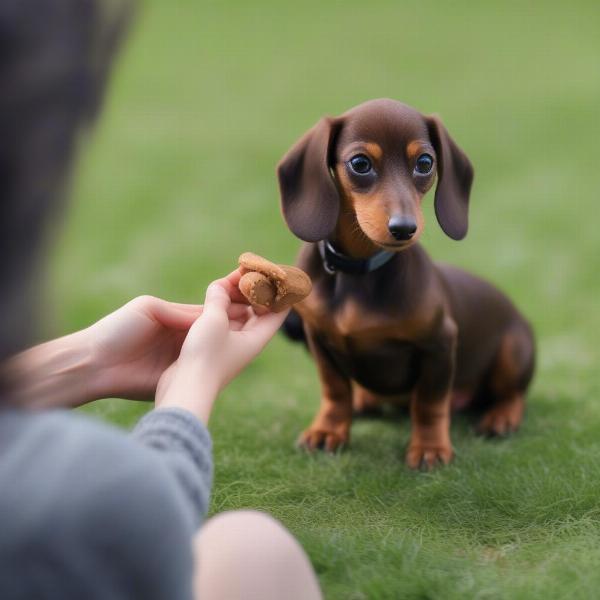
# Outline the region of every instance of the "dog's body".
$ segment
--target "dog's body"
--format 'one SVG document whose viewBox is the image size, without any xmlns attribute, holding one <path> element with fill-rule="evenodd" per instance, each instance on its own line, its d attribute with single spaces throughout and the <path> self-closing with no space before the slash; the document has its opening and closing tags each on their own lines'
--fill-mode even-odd
<svg viewBox="0 0 600 600">
<path fill-rule="evenodd" d="M 499 435 L 513 431 L 519 426 L 524 408 L 524 396 L 534 369 L 534 344 L 531 328 L 506 297 L 489 284 L 461 270 L 433 263 L 416 241 L 424 226 L 419 204 L 423 196 L 432 187 L 437 169 L 436 213 L 444 231 L 456 240 L 466 235 L 467 209 L 472 177 L 472 166 L 437 119 L 424 117 L 407 106 L 389 100 L 378 100 L 361 105 L 335 120 L 323 120 L 291 149 L 278 166 L 283 210 L 290 229 L 306 242 L 297 264 L 313 279 L 313 293 L 297 307 L 311 353 L 317 362 L 322 385 L 322 403 L 316 418 L 300 439 L 303 447 L 334 450 L 348 441 L 353 409 L 369 409 L 381 402 L 409 395 L 412 426 L 407 462 L 412 468 L 450 462 L 452 454 L 449 431 L 451 405 L 464 408 L 476 398 L 485 398 L 489 406 L 479 426 L 482 433 Z"/>
</svg>

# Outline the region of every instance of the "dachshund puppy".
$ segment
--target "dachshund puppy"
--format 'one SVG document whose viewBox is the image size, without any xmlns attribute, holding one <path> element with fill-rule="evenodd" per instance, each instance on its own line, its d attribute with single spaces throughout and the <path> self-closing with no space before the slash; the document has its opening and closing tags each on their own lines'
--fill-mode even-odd
<svg viewBox="0 0 600 600">
<path fill-rule="evenodd" d="M 515 431 L 523 418 L 525 394 L 534 370 L 534 340 L 530 326 L 507 298 L 490 284 L 459 269 L 434 263 L 417 242 L 425 226 L 420 203 L 435 183 L 435 214 L 443 232 L 456 241 L 467 234 L 469 196 L 474 173 L 470 162 L 436 116 L 428 117 L 397 101 L 382 99 L 366 102 L 335 118 L 323 118 L 287 152 L 277 167 L 283 215 L 291 231 L 305 242 L 297 264 L 313 281 L 313 293 L 295 308 L 302 320 L 306 342 L 316 362 L 321 382 L 321 406 L 311 425 L 300 437 L 299 444 L 307 449 L 335 450 L 348 443 L 354 408 L 367 409 L 387 401 L 410 400 L 411 435 L 405 460 L 410 468 L 430 468 L 439 463 L 447 464 L 454 456 L 449 433 L 451 410 L 479 403 L 486 407 L 478 430 L 485 435 L 503 435 Z"/>
</svg>

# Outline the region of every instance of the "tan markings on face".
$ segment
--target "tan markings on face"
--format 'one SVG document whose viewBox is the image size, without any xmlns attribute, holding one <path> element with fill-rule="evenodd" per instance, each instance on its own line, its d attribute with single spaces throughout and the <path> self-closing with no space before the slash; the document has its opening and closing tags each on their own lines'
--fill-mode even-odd
<svg viewBox="0 0 600 600">
<path fill-rule="evenodd" d="M 423 197 L 420 197 L 416 205 L 415 212 L 415 216 L 417 223 L 417 230 L 411 240 L 411 243 L 415 243 L 422 234 L 425 228 L 425 220 L 423 215 L 421 203 Z"/>
<path fill-rule="evenodd" d="M 389 232 L 388 227 L 389 218 L 398 210 L 393 205 L 393 199 L 380 191 L 382 187 L 376 185 L 370 192 L 357 191 L 353 186 L 343 164 L 338 164 L 335 169 L 342 197 L 342 213 L 346 214 L 346 222 L 352 225 L 348 233 L 340 222 L 341 237 L 345 238 L 345 245 L 353 244 L 347 238 L 362 237 L 362 242 L 357 239 L 354 245 L 358 251 L 368 252 L 369 249 L 365 243 L 364 236 L 377 245 L 387 247 L 393 245 L 400 249 L 406 248 L 418 241 L 425 227 L 425 222 L 421 207 L 422 198 L 434 183 L 435 177 L 432 177 L 425 188 L 421 187 L 410 203 L 410 207 L 403 208 L 407 215 L 414 217 L 417 223 L 417 230 L 411 240 L 399 246 Z M 356 142 L 347 147 L 343 154 L 344 163 L 358 153 L 368 154 L 377 169 L 383 158 L 383 149 L 377 142 Z M 427 140 L 414 139 L 406 147 L 406 155 L 409 165 L 413 165 L 419 155 L 425 152 L 435 155 Z M 361 230 L 358 233 L 354 231 L 357 227 Z"/>
<path fill-rule="evenodd" d="M 358 252 L 371 250 L 364 245 L 364 236 L 377 245 L 390 248 L 386 244 L 396 245 L 396 241 L 389 232 L 388 225 L 393 209 L 386 200 L 385 194 L 374 191 L 366 193 L 353 191 L 347 172 L 342 164 L 338 164 L 335 169 L 336 176 L 341 194 L 342 202 L 340 218 L 338 225 L 338 234 L 346 247 L 353 246 Z M 424 229 L 425 223 L 421 207 L 421 197 L 415 197 L 410 215 L 415 217 L 417 224 L 417 231 L 410 240 L 397 249 L 404 249 L 417 242 Z M 355 230 L 357 225 L 363 234 Z"/>
<path fill-rule="evenodd" d="M 342 199 L 342 203 L 348 203 L 352 201 L 351 196 L 351 187 L 349 179 L 343 164 L 341 163 L 336 165 L 335 170 L 335 174 L 337 181 L 338 181 Z"/>
<path fill-rule="evenodd" d="M 365 237 L 376 243 L 387 239 L 389 235 L 387 228 L 387 223 L 389 219 L 383 197 L 375 192 L 363 193 L 356 192 L 352 189 L 349 177 L 343 165 L 338 165 L 336 169 L 336 176 L 339 183 L 342 199 L 342 208 L 340 216 L 340 225 L 338 235 L 345 238 L 345 245 L 351 243 L 348 238 L 358 238 L 354 246 L 360 245 L 359 239 Z M 370 247 L 369 254 L 374 250 Z M 361 231 L 356 231 L 357 227 Z"/>
<path fill-rule="evenodd" d="M 369 142 L 364 144 L 364 148 L 369 155 L 377 161 L 380 161 L 383 155 L 383 151 L 381 147 L 377 143 L 373 142 Z"/>
<path fill-rule="evenodd" d="M 358 199 L 354 206 L 357 221 L 365 235 L 378 244 L 387 243 L 390 236 L 388 229 L 389 214 L 385 206 L 385 200 L 382 194 L 370 194 L 365 198 L 364 196 Z"/>
<path fill-rule="evenodd" d="M 411 164 L 415 161 L 418 156 L 424 151 L 424 145 L 422 141 L 417 140 L 413 140 L 407 145 L 406 152 L 407 157 Z"/>
<path fill-rule="evenodd" d="M 437 164 L 435 156 L 435 152 L 429 143 L 421 140 L 413 140 L 406 146 L 406 155 L 410 165 L 415 165 L 417 157 L 424 153 L 430 154 L 434 159 L 434 172 L 437 172 Z M 422 188 L 422 196 L 430 190 L 434 183 L 436 178 L 435 175 L 430 177 L 426 187 Z"/>
<path fill-rule="evenodd" d="M 341 156 L 341 161 L 346 162 L 358 154 L 366 154 L 373 161 L 376 167 L 383 155 L 383 151 L 380 145 L 375 142 L 364 142 L 353 142 L 345 148 Z"/>
</svg>

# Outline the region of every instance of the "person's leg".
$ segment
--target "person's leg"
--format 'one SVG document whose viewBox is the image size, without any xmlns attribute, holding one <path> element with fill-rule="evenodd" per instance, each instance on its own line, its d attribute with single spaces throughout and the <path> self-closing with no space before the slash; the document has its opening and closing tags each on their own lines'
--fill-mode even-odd
<svg viewBox="0 0 600 600">
<path fill-rule="evenodd" d="M 200 600 L 283 600 L 318 600 L 322 598 L 316 576 L 305 553 L 297 541 L 278 521 L 264 513 L 252 511 L 235 511 L 220 514 L 209 520 L 195 538 L 196 563 L 195 586 L 196 598 Z"/>
</svg>

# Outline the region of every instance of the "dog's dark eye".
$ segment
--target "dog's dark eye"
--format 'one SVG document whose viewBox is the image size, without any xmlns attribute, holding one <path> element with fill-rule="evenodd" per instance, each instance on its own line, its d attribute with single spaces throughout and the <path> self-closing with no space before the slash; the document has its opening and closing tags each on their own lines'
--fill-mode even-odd
<svg viewBox="0 0 600 600">
<path fill-rule="evenodd" d="M 356 173 L 362 175 L 366 174 L 370 172 L 372 168 L 372 164 L 368 157 L 362 154 L 360 154 L 351 158 L 349 162 L 351 169 Z"/>
<path fill-rule="evenodd" d="M 418 158 L 416 162 L 415 170 L 420 174 L 429 174 L 433 167 L 433 159 L 431 155 L 424 153 L 426 154 L 421 154 Z"/>
</svg>

